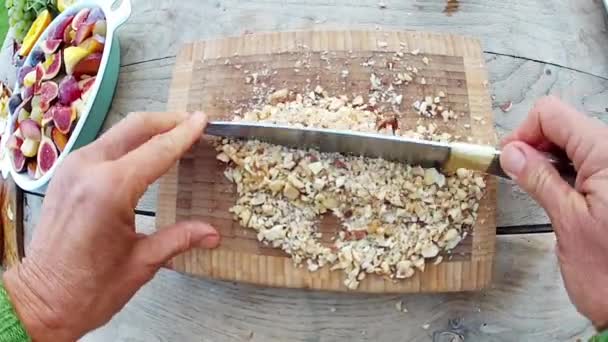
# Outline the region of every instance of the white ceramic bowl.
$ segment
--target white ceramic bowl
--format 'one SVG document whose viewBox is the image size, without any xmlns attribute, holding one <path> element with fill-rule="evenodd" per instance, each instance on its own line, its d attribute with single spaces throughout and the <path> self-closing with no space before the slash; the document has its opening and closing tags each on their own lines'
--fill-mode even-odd
<svg viewBox="0 0 608 342">
<path fill-rule="evenodd" d="M 64 149 L 51 169 L 38 179 L 34 179 L 26 173 L 19 173 L 14 170 L 10 153 L 5 153 L 2 162 L 2 173 L 5 178 L 10 173 L 18 186 L 27 191 L 44 191 L 57 168 L 70 152 L 89 143 L 95 139 L 110 107 L 117 81 L 120 64 L 120 50 L 118 38 L 115 34 L 116 29 L 128 19 L 131 13 L 131 5 L 130 0 L 105 1 L 101 0 L 83 0 L 68 8 L 54 19 L 36 43 L 33 49 L 37 49 L 53 28 L 67 16 L 74 15 L 81 9 L 86 8 L 98 7 L 102 9 L 106 17 L 107 25 L 106 40 L 99 71 L 95 82 L 91 88 L 91 92 L 85 104 L 84 109 Z M 9 119 L 2 140 L 3 151 L 7 151 L 6 144 L 15 124 L 17 114 Z M 25 61 L 24 65 L 31 65 L 31 54 Z M 19 92 L 19 84 L 15 84 L 14 92 Z"/>
</svg>

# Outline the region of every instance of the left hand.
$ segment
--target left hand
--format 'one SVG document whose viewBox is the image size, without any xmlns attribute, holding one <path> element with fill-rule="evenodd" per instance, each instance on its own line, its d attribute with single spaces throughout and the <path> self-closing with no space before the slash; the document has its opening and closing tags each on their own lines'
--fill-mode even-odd
<svg viewBox="0 0 608 342">
<path fill-rule="evenodd" d="M 169 170 L 176 162 L 201 136 L 206 123 L 206 116 L 202 113 L 155 113 L 151 114 L 133 113 L 93 143 L 69 155 L 58 169 L 50 185 L 43 205 L 41 217 L 26 258 L 17 266 L 4 273 L 5 286 L 18 315 L 31 338 L 37 341 L 75 341 L 89 331 L 104 324 L 171 258 L 193 247 L 212 248 L 219 243 L 219 234 L 210 226 L 201 222 L 179 222 L 148 237 L 135 233 L 134 208 L 148 186 Z"/>
</svg>

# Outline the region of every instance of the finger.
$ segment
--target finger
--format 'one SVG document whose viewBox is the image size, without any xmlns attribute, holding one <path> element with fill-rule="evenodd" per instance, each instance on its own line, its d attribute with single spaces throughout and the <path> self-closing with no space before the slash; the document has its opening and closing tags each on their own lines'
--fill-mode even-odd
<svg viewBox="0 0 608 342">
<path fill-rule="evenodd" d="M 584 197 L 561 178 L 558 172 L 542 153 L 523 142 L 513 142 L 503 148 L 500 159 L 501 165 L 507 174 L 509 174 L 518 185 L 532 196 L 547 212 L 551 218 L 558 217 L 560 213 L 567 211 L 578 210 L 579 206 L 586 207 L 586 203 Z"/>
<path fill-rule="evenodd" d="M 547 150 L 553 144 L 566 152 L 570 158 L 574 161 L 577 148 L 583 143 L 589 144 L 591 139 L 588 133 L 593 132 L 597 129 L 597 121 L 579 112 L 573 108 L 565 104 L 555 97 L 545 97 L 537 102 L 524 122 L 511 134 L 503 140 L 503 146 L 515 141 L 522 141 L 540 150 Z"/>
<path fill-rule="evenodd" d="M 138 260 L 150 266 L 159 267 L 170 264 L 169 261 L 176 256 L 189 250 L 196 247 L 205 249 L 214 248 L 219 244 L 220 237 L 218 232 L 211 226 L 202 222 L 187 221 L 177 223 L 169 227 L 160 230 L 149 236 L 138 241 L 135 248 L 135 254 Z"/>
<path fill-rule="evenodd" d="M 105 160 L 114 160 L 122 156 L 146 142 L 154 136 L 164 133 L 174 128 L 181 122 L 188 118 L 189 114 L 184 112 L 167 113 L 155 112 L 136 112 L 130 114 L 124 119 L 101 136 L 92 146 L 100 151 Z"/>
<path fill-rule="evenodd" d="M 174 129 L 159 135 L 155 136 L 145 143 L 137 148 L 129 152 L 118 161 L 124 165 L 124 170 L 131 170 L 130 176 L 134 177 L 140 181 L 145 187 L 139 190 L 144 191 L 147 186 L 151 184 L 170 169 L 177 161 L 194 143 L 200 139 L 207 121 L 206 115 L 200 112 L 196 112 L 180 123 Z"/>
</svg>

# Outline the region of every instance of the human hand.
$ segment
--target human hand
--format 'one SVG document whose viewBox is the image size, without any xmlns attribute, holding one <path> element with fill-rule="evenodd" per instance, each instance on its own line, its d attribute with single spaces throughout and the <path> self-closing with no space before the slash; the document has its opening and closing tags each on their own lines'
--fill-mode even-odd
<svg viewBox="0 0 608 342">
<path fill-rule="evenodd" d="M 4 274 L 5 286 L 18 315 L 31 338 L 37 341 L 74 341 L 89 331 L 105 323 L 126 304 L 139 288 L 151 279 L 161 266 L 173 257 L 193 247 L 212 248 L 218 244 L 220 235 L 210 226 L 201 222 L 181 222 L 148 236 L 136 234 L 134 224 L 134 208 L 147 187 L 171 168 L 180 157 L 201 137 L 206 121 L 205 114 L 158 113 L 154 114 L 133 113 L 91 144 L 69 155 L 58 169 L 49 187 L 38 227 L 31 242 L 27 257 L 21 263 Z"/>
<path fill-rule="evenodd" d="M 523 124 L 504 140 L 501 161 L 504 170 L 546 210 L 551 221 L 557 238 L 557 253 L 565 286 L 571 300 L 580 312 L 592 321 L 598 329 L 608 328 L 608 243 L 608 126 L 596 119 L 587 116 L 566 105 L 556 98 L 548 97 L 538 101 Z M 573 163 L 578 173 L 574 188 L 563 180 L 540 151 L 548 151 L 556 147 L 564 151 Z"/>
</svg>

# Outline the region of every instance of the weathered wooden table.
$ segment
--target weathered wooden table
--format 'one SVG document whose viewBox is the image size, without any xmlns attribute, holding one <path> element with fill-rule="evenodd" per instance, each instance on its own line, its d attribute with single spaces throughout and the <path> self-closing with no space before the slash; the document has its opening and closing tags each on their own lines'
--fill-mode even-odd
<svg viewBox="0 0 608 342">
<path fill-rule="evenodd" d="M 586 113 L 608 121 L 608 36 L 604 9 L 601 0 L 564 0 L 560 1 L 528 0 L 504 1 L 497 0 L 445 1 L 440 0 L 414 1 L 384 0 L 385 8 L 376 0 L 357 1 L 233 0 L 202 1 L 190 0 L 133 0 L 133 16 L 119 32 L 122 48 L 122 66 L 116 97 L 105 125 L 106 129 L 132 111 L 161 111 L 165 109 L 175 53 L 183 42 L 252 32 L 330 28 L 375 27 L 379 29 L 403 29 L 451 32 L 481 37 L 490 74 L 497 129 L 501 135 L 517 126 L 537 98 L 554 93 Z M 484 292 L 442 295 L 420 295 L 388 296 L 341 294 L 262 288 L 195 278 L 166 270 L 162 271 L 106 326 L 88 335 L 84 341 L 136 341 L 297 340 L 310 341 L 347 340 L 428 341 L 437 332 L 456 326 L 466 340 L 501 341 L 573 340 L 590 336 L 594 329 L 571 305 L 564 289 L 555 256 L 553 234 L 517 235 L 498 236 L 494 285 Z M 500 184 L 498 223 L 501 232 L 516 232 L 519 228 L 549 224 L 546 214 L 519 189 L 507 181 Z M 153 185 L 140 203 L 137 216 L 138 230 L 153 230 L 157 188 Z M 39 216 L 42 197 L 25 195 L 25 235 L 31 236 Z M 5 48 L 2 57 L 2 77 L 12 79 Z M 505 113 L 498 106 L 511 101 L 513 109 Z M 409 312 L 398 312 L 394 306 L 400 300 Z"/>
</svg>

